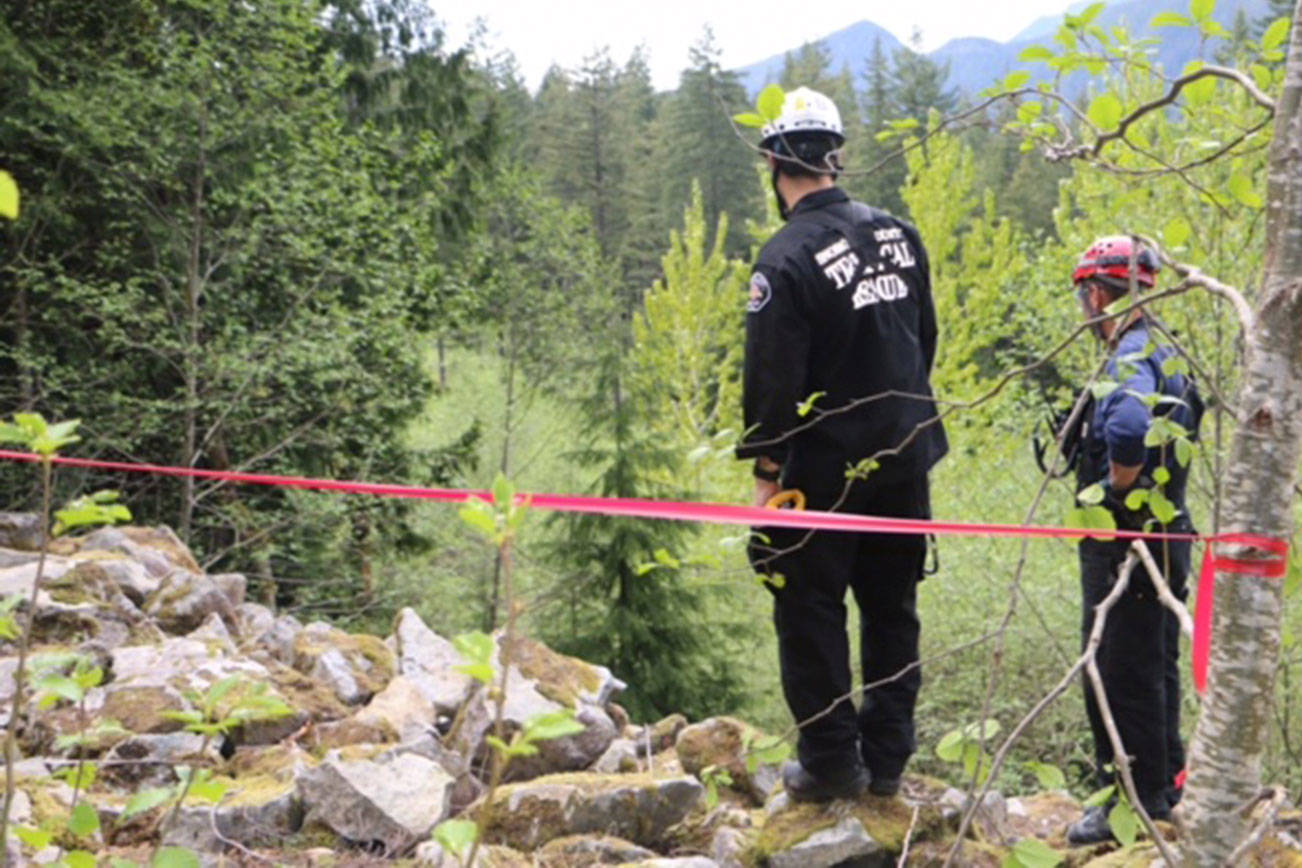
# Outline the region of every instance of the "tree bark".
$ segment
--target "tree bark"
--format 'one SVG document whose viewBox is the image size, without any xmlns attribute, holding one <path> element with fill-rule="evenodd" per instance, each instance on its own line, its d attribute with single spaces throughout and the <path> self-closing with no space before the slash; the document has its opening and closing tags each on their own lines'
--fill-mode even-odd
<svg viewBox="0 0 1302 868">
<path fill-rule="evenodd" d="M 1293 531 L 1294 484 L 1302 451 L 1302 91 L 1302 0 L 1295 10 L 1283 91 L 1277 103 L 1274 138 L 1270 150 L 1267 215 L 1267 249 L 1261 302 L 1248 336 L 1245 378 L 1239 401 L 1245 420 L 1234 436 L 1225 481 L 1224 530 L 1289 539 Z M 1189 866 L 1221 866 L 1249 832 L 1249 820 L 1239 813 L 1259 793 L 1262 758 L 1268 738 L 1281 638 L 1282 582 L 1221 571 L 1217 575 L 1208 686 L 1190 750 L 1187 799 L 1181 811 L 1184 830 L 1184 863 Z M 1263 556 L 1238 545 L 1226 553 L 1238 559 Z"/>
</svg>

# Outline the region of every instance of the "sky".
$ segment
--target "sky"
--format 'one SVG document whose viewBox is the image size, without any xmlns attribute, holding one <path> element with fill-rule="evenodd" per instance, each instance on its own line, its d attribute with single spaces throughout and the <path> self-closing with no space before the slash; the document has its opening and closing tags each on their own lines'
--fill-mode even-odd
<svg viewBox="0 0 1302 868">
<path fill-rule="evenodd" d="M 924 52 L 958 36 L 981 36 L 1004 42 L 1043 15 L 1059 15 L 1071 0 L 1001 0 L 993 3 L 970 0 L 910 0 L 891 2 L 868 0 L 731 0 L 643 0 L 633 3 L 610 0 L 564 0 L 555 4 L 538 0 L 430 0 L 437 17 L 444 22 L 451 47 L 464 44 L 478 18 L 486 24 L 488 46 L 513 52 L 529 87 L 534 90 L 552 62 L 571 68 L 600 46 L 609 46 L 614 60 L 622 63 L 640 43 L 648 50 L 655 87 L 662 89 L 676 88 L 679 71 L 687 65 L 687 48 L 699 39 L 706 25 L 712 26 L 725 68 L 745 66 L 868 18 L 907 43 L 915 27 L 922 31 Z"/>
</svg>

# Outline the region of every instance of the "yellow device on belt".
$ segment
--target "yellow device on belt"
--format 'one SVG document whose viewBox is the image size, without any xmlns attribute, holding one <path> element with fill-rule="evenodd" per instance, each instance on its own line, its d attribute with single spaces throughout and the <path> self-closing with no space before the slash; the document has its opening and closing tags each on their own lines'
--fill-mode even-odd
<svg viewBox="0 0 1302 868">
<path fill-rule="evenodd" d="M 788 508 L 803 511 L 806 507 L 806 496 L 800 489 L 787 489 L 778 492 L 766 502 L 765 508 L 778 509 Z"/>
</svg>

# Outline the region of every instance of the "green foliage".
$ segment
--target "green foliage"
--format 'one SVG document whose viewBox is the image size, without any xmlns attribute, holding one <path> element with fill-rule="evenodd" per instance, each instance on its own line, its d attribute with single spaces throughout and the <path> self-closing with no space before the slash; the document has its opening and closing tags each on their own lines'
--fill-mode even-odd
<svg viewBox="0 0 1302 868">
<path fill-rule="evenodd" d="M 492 662 L 495 651 L 494 641 L 490 635 L 482 632 L 475 632 L 455 636 L 452 641 L 455 648 L 466 662 L 453 668 L 457 671 L 468 675 L 480 683 L 486 685 L 492 682 L 494 675 Z"/>
<path fill-rule="evenodd" d="M 56 454 L 63 447 L 79 441 L 80 437 L 74 433 L 80 424 L 80 420 L 71 420 L 50 425 L 40 413 L 14 413 L 13 423 L 0 423 L 0 443 L 10 443 L 19 445 L 43 457 L 48 458 Z"/>
<path fill-rule="evenodd" d="M 0 120 L 10 170 L 24 178 L 28 215 L 44 230 L 25 237 L 4 233 L 0 306 L 23 313 L 0 324 L 0 407 L 32 407 L 49 416 L 67 416 L 73 407 L 95 422 L 96 449 L 158 463 L 324 476 L 391 478 L 436 484 L 450 478 L 439 449 L 417 452 L 393 433 L 420 412 L 430 391 L 416 336 L 435 322 L 455 288 L 449 283 L 449 204 L 474 207 L 476 197 L 457 193 L 464 179 L 475 178 L 487 154 L 441 135 L 445 122 L 479 132 L 456 107 L 472 89 L 466 62 L 441 64 L 437 47 L 410 51 L 401 65 L 375 52 L 366 63 L 401 72 L 384 75 L 393 112 L 352 100 L 346 106 L 385 115 L 375 123 L 347 116 L 344 97 L 359 70 L 333 52 L 336 35 L 317 7 L 283 0 L 248 7 L 207 0 L 105 16 L 81 4 L 57 0 L 41 18 L 5 13 L 0 69 L 10 95 Z M 299 493 L 156 482 L 122 478 L 123 501 L 142 521 L 172 524 L 206 562 L 256 575 L 359 575 L 376 549 L 415 543 L 405 519 L 412 507 L 395 500 L 352 499 L 334 509 Z M 376 23 L 359 9 L 353 35 L 363 42 Z M 17 492 L 17 473 L 0 471 Z M 419 69 L 424 92 L 410 91 Z M 365 590 L 355 578 L 353 599 Z"/>
<path fill-rule="evenodd" d="M 163 711 L 163 716 L 181 723 L 187 731 L 207 737 L 223 734 L 246 723 L 275 719 L 293 714 L 293 709 L 283 699 L 270 691 L 269 685 L 264 682 L 255 682 L 242 675 L 236 674 L 218 680 L 202 692 L 187 688 L 183 695 L 192 708 L 179 711 Z"/>
<path fill-rule="evenodd" d="M 64 508 L 55 512 L 56 522 L 52 530 L 52 535 L 57 537 L 75 528 L 102 525 L 110 525 L 131 520 L 131 512 L 125 505 L 118 503 L 119 491 L 105 490 L 76 498 Z"/>
<path fill-rule="evenodd" d="M 468 820 L 453 819 L 444 821 L 435 827 L 431 837 L 447 852 L 460 861 L 478 838 L 478 825 L 472 821 Z"/>
<path fill-rule="evenodd" d="M 663 278 L 653 283 L 633 324 L 633 349 L 627 378 L 647 427 L 662 436 L 665 446 L 688 454 L 696 480 L 724 479 L 733 484 L 723 491 L 702 485 L 697 496 L 715 498 L 730 496 L 737 482 L 727 471 L 736 467 L 730 453 L 730 442 L 740 428 L 740 365 L 743 338 L 741 308 L 749 272 L 742 263 L 727 258 L 723 250 L 729 219 L 721 215 L 710 243 L 701 188 L 693 184 L 691 203 L 684 213 L 683 229 L 672 233 L 669 250 L 662 259 Z"/>
<path fill-rule="evenodd" d="M 984 783 L 990 772 L 991 761 L 985 750 L 985 745 L 1000 732 L 1000 726 L 997 720 L 988 719 L 983 722 L 970 723 L 950 731 L 943 736 L 937 744 L 935 752 L 939 758 L 947 762 L 960 763 L 967 778 L 974 778 L 980 783 Z"/>
<path fill-rule="evenodd" d="M 1062 855 L 1037 838 L 1031 837 L 1026 837 L 1015 843 L 1002 864 L 1003 868 L 1055 868 L 1064 861 Z"/>
</svg>

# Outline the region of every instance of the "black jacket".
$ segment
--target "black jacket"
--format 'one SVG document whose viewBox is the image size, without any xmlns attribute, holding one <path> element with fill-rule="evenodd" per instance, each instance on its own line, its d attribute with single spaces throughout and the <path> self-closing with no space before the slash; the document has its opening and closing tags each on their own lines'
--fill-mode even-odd
<svg viewBox="0 0 1302 868">
<path fill-rule="evenodd" d="M 916 427 L 937 415 L 928 378 L 936 348 L 937 330 L 926 251 L 914 227 L 883 212 L 852 201 L 841 189 L 833 188 L 806 195 L 794 207 L 787 224 L 762 248 L 749 285 L 743 401 L 746 434 L 736 452 L 739 458 L 767 456 L 784 465 L 793 452 L 817 453 L 851 463 L 915 437 L 899 456 L 882 459 L 880 475 L 890 477 L 923 474 L 947 452 L 947 439 L 938 420 L 914 434 Z M 819 391 L 811 412 L 802 417 L 797 407 Z M 837 412 L 849 404 L 888 392 L 898 392 Z"/>
</svg>

